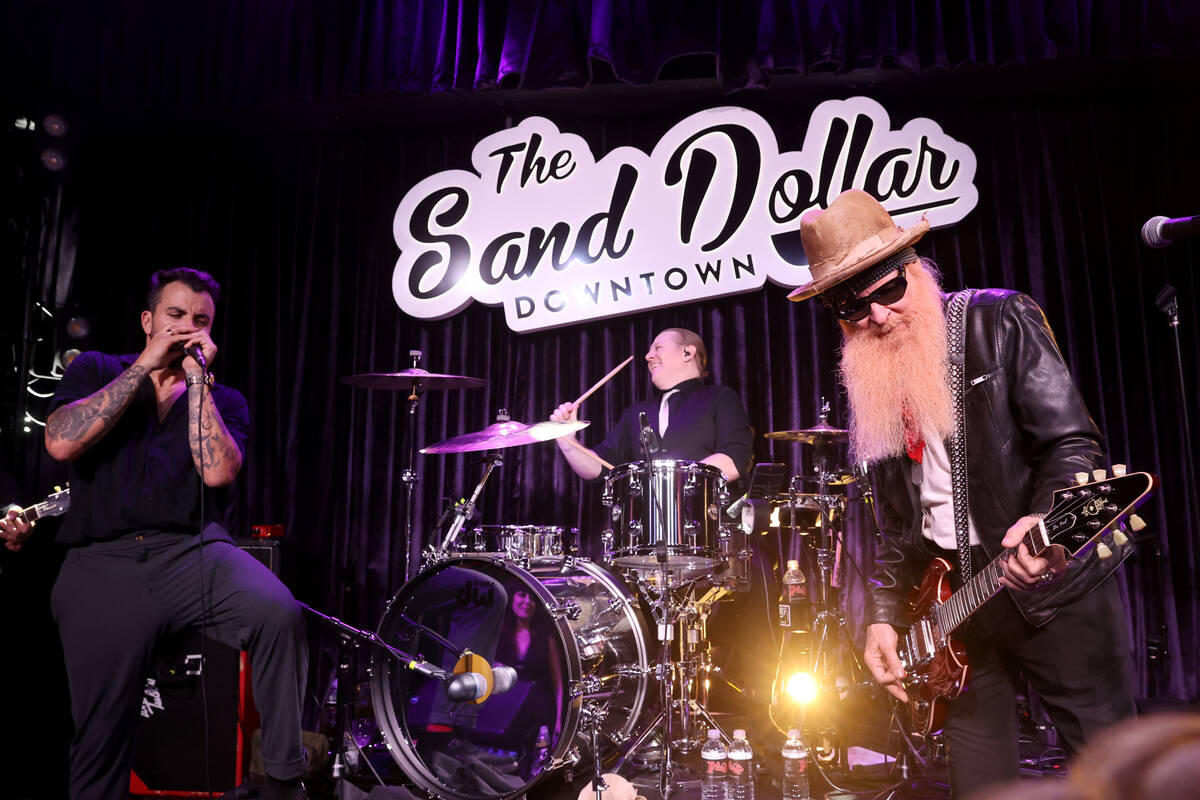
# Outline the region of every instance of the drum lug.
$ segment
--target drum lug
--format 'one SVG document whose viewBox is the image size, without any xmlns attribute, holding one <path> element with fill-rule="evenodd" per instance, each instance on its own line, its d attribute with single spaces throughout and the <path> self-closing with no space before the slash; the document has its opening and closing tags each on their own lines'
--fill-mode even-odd
<svg viewBox="0 0 1200 800">
<path fill-rule="evenodd" d="M 556 619 L 560 619 L 565 616 L 569 620 L 577 620 L 581 615 L 582 609 L 577 600 L 569 599 L 555 606 L 548 608 L 549 613 Z"/>
<path fill-rule="evenodd" d="M 577 560 L 575 556 L 571 555 L 566 555 L 562 557 L 562 562 L 559 569 L 559 573 L 565 575 L 573 571 L 576 567 Z"/>
<path fill-rule="evenodd" d="M 603 690 L 603 683 L 598 677 L 588 675 L 570 683 L 569 691 L 571 698 L 578 698 L 598 694 Z"/>
<path fill-rule="evenodd" d="M 422 552 L 422 559 L 421 568 L 424 569 L 435 565 L 445 560 L 450 557 L 449 553 L 432 545 L 428 545 Z"/>
<path fill-rule="evenodd" d="M 615 535 L 613 529 L 607 529 L 601 534 L 603 560 L 606 562 L 611 562 L 614 550 Z"/>
<path fill-rule="evenodd" d="M 642 678 L 650 674 L 653 668 L 649 667 L 643 667 L 633 664 L 628 665 L 622 664 L 617 667 L 617 674 L 622 677 L 637 678 Z"/>
</svg>

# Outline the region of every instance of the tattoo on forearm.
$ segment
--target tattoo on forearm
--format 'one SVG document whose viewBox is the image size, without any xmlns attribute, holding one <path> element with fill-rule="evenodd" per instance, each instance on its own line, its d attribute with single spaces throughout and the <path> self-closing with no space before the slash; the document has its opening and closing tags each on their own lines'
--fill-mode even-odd
<svg viewBox="0 0 1200 800">
<path fill-rule="evenodd" d="M 209 392 L 191 392 L 188 400 L 189 416 L 189 440 L 193 459 L 197 469 L 202 469 L 206 473 L 231 469 L 236 472 L 240 468 L 241 454 L 224 425 L 216 409 Z"/>
<path fill-rule="evenodd" d="M 103 388 L 88 397 L 60 408 L 51 415 L 47 422 L 47 436 L 52 440 L 75 443 L 95 441 L 109 431 L 129 405 L 147 372 L 144 367 L 133 365 Z"/>
</svg>

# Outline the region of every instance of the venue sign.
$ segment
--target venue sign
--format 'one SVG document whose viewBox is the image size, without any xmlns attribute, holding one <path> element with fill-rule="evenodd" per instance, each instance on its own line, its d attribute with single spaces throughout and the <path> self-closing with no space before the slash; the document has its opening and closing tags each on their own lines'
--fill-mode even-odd
<svg viewBox="0 0 1200 800">
<path fill-rule="evenodd" d="M 597 158 L 582 136 L 562 132 L 549 118 L 533 117 L 481 139 L 473 149 L 472 169 L 447 169 L 424 178 L 404 195 L 394 217 L 393 234 L 400 252 L 391 281 L 395 300 L 405 313 L 423 319 L 445 319 L 474 301 L 501 306 L 513 331 L 532 331 L 760 289 L 767 280 L 791 288 L 811 279 L 799 238 L 800 217 L 810 209 L 824 208 L 844 189 L 861 188 L 878 198 L 904 228 L 926 215 L 934 228 L 961 221 L 977 202 L 975 154 L 929 119 L 917 117 L 894 129 L 886 109 L 873 99 L 857 97 L 821 103 L 810 116 L 802 149 L 780 152 L 773 129 L 758 113 L 739 107 L 721 107 L 692 114 L 664 132 L 650 152 L 620 146 Z"/>
</svg>

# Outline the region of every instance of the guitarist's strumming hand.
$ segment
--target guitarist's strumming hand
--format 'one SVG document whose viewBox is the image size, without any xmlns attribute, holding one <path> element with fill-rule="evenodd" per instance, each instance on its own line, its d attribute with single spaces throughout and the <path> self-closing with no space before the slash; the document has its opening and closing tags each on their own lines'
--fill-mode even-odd
<svg viewBox="0 0 1200 800">
<path fill-rule="evenodd" d="M 1008 529 L 1001 543 L 1005 549 L 1017 547 L 1016 553 L 1009 553 L 1001 557 L 1002 576 L 999 583 L 1011 589 L 1022 590 L 1043 587 L 1065 576 L 1067 564 L 1066 551 L 1061 545 L 1051 545 L 1044 550 L 1041 557 L 1033 557 L 1022 541 L 1028 531 L 1038 523 L 1041 517 L 1036 515 L 1028 515 L 1021 518 Z"/>
<path fill-rule="evenodd" d="M 11 551 L 16 552 L 20 550 L 24 542 L 32 532 L 33 524 L 26 522 L 18 516 L 20 508 L 14 505 L 9 508 L 7 512 L 0 520 L 0 539 L 4 540 L 5 546 Z"/>
<path fill-rule="evenodd" d="M 875 680 L 900 701 L 907 702 L 908 696 L 900 682 L 905 673 L 898 654 L 898 634 L 890 624 L 876 623 L 867 626 L 864 661 Z"/>
</svg>

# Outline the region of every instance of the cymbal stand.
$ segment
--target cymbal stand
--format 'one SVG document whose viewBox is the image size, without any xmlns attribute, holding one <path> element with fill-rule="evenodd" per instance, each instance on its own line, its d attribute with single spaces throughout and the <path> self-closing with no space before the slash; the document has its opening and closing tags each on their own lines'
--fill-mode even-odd
<svg viewBox="0 0 1200 800">
<path fill-rule="evenodd" d="M 813 616 L 811 631 L 810 673 L 822 688 L 837 690 L 836 682 L 838 677 L 845 677 L 853 684 L 864 674 L 865 669 L 842 615 L 833 597 L 832 577 L 835 565 L 837 540 L 844 514 L 835 519 L 834 512 L 842 503 L 842 497 L 829 493 L 831 482 L 839 473 L 832 465 L 832 442 L 822 439 L 814 441 L 814 471 L 818 484 L 817 505 L 820 515 L 816 533 L 814 552 L 816 557 L 818 579 L 815 593 L 810 593 L 810 599 L 816 612 Z M 853 675 L 838 676 L 835 656 L 840 651 L 850 652 Z M 828 404 L 822 409 L 821 424 L 826 423 Z M 837 735 L 836 729 L 829 732 Z"/>
<path fill-rule="evenodd" d="M 400 477 L 406 488 L 406 492 L 404 540 L 405 544 L 403 559 L 401 566 L 406 582 L 409 577 L 409 556 L 412 540 L 415 488 L 419 478 L 415 470 L 416 419 L 420 398 L 420 382 L 414 379 L 408 398 L 407 437 L 407 450 L 405 463 Z M 415 371 L 423 355 L 421 350 L 410 350 L 409 355 L 412 360 L 412 367 Z"/>
</svg>

